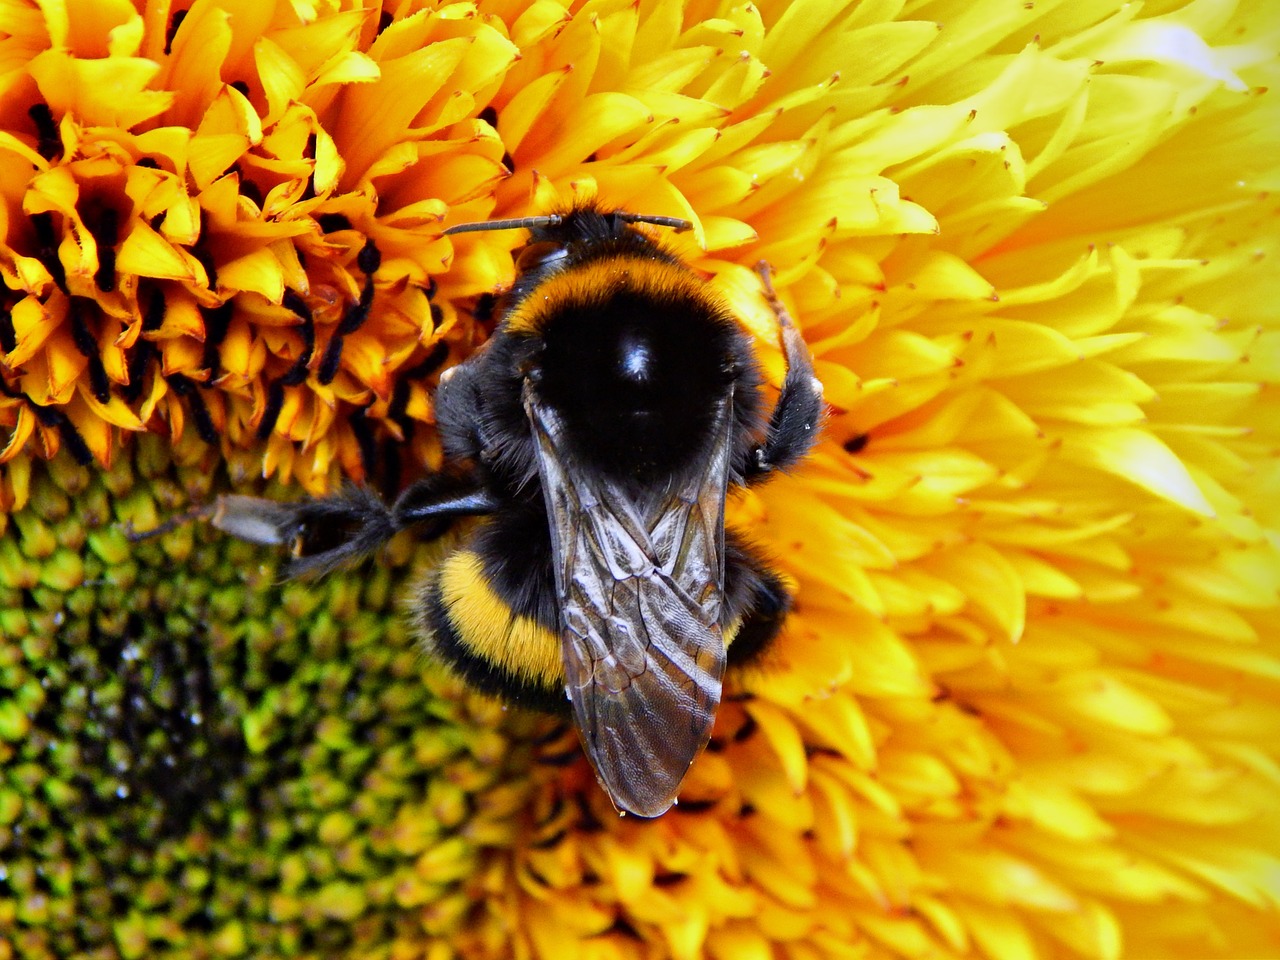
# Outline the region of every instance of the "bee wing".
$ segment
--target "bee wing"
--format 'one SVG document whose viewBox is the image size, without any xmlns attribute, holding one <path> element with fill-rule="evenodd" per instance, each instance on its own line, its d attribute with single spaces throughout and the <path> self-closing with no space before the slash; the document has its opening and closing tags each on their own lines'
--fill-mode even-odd
<svg viewBox="0 0 1280 960">
<path fill-rule="evenodd" d="M 724 576 L 724 510 L 730 450 L 731 396 L 716 411 L 714 446 L 701 471 L 679 488 L 661 492 L 641 504 L 580 465 L 568 451 L 560 418 L 526 385 L 524 400 L 536 441 L 538 465 L 550 519 L 561 619 L 561 634 L 566 687 L 582 742 L 600 781 L 617 807 L 644 817 L 655 817 L 671 807 L 687 770 L 709 738 L 719 700 L 726 656 L 720 621 Z"/>
</svg>

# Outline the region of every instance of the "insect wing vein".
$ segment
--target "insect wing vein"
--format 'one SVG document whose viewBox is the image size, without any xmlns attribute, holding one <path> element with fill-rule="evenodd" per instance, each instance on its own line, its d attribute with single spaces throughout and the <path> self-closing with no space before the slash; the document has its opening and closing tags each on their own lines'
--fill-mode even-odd
<svg viewBox="0 0 1280 960">
<path fill-rule="evenodd" d="M 561 635 L 567 689 L 584 746 L 601 782 L 619 808 L 644 816 L 656 816 L 670 807 L 688 768 L 708 740 L 720 697 L 725 651 L 719 620 L 723 593 L 723 516 L 728 474 L 731 397 L 717 405 L 712 446 L 700 471 L 677 488 L 640 502 L 581 466 L 567 449 L 561 418 L 526 384 L 523 402 L 535 436 L 539 472 L 550 522 L 562 628 Z"/>
</svg>

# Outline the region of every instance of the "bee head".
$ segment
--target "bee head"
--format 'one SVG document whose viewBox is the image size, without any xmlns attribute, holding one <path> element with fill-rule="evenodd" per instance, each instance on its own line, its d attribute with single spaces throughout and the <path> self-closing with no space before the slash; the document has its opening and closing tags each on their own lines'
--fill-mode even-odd
<svg viewBox="0 0 1280 960">
<path fill-rule="evenodd" d="M 585 207 L 525 221 L 501 221 L 473 227 L 529 229 L 529 242 L 517 253 L 517 277 L 499 302 L 500 323 L 485 372 L 503 375 L 484 378 L 487 395 L 476 402 L 502 424 L 497 432 L 510 438 L 524 417 L 519 397 L 527 380 L 562 420 L 577 457 L 611 478 L 636 486 L 664 484 L 698 461 L 710 444 L 713 414 L 719 401 L 737 389 L 734 404 L 744 424 L 758 409 L 758 376 L 748 339 L 732 315 L 701 278 L 658 240 L 636 226 L 637 221 L 686 228 L 684 221 Z M 514 457 L 517 446 L 506 442 L 498 458 Z M 451 232 L 472 230 L 468 224 Z"/>
</svg>

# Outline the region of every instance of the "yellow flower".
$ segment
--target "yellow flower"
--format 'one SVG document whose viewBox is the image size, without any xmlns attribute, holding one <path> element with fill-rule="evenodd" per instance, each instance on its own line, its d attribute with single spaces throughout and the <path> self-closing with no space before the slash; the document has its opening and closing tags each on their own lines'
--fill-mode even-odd
<svg viewBox="0 0 1280 960">
<path fill-rule="evenodd" d="M 0 900 L 1 954 L 606 958 L 1035 957 L 1280 957 L 1280 271 L 1279 23 L 1265 1 L 1156 3 L 709 3 L 519 0 L 446 4 L 198 0 L 183 12 L 161 2 L 0 0 L 0 426 L 0 507 L 13 515 L 0 552 L 0 687 L 0 865 L 13 853 Z M 510 232 L 442 238 L 448 223 L 531 214 L 575 195 L 696 222 L 684 253 L 742 314 L 776 383 L 783 363 L 752 264 L 765 258 L 814 353 L 832 413 L 825 440 L 806 467 L 733 504 L 733 520 L 765 545 L 797 585 L 797 608 L 768 663 L 736 684 L 675 811 L 652 823 L 616 818 L 569 736 L 469 695 L 420 664 L 403 626 L 387 626 L 388 574 L 277 588 L 244 548 L 181 531 L 132 555 L 110 520 L 148 520 L 205 496 L 219 459 L 236 483 L 260 473 L 312 489 L 440 463 L 430 412 L 435 373 L 483 341 L 471 304 L 511 279 Z M 189 762 L 187 779 L 127 814 L 153 858 L 112 872 L 112 896 L 93 892 L 105 868 L 85 865 L 123 816 L 105 783 L 165 785 L 164 756 Z M 214 715 L 201 738 L 170 730 L 186 690 Z M 183 648 L 144 670 L 130 650 L 163 651 L 171 634 Z"/>
</svg>

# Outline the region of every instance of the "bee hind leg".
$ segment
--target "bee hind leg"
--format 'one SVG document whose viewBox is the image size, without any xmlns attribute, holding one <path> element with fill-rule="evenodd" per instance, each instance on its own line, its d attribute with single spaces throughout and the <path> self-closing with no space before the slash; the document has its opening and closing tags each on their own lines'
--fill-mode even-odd
<svg viewBox="0 0 1280 960">
<path fill-rule="evenodd" d="M 780 631 L 794 602 L 780 575 L 771 569 L 752 546 L 734 531 L 726 531 L 725 582 L 725 621 L 738 624 L 727 649 L 728 666 L 735 668 L 749 666 L 760 662 Z"/>
<path fill-rule="evenodd" d="M 334 495 L 289 503 L 238 495 L 219 496 L 210 519 L 215 527 L 240 539 L 264 545 L 289 545 L 294 553 L 287 570 L 289 576 L 324 573 L 369 555 L 406 527 L 428 523 L 427 537 L 440 536 L 458 516 L 489 512 L 497 506 L 489 495 L 472 479 L 451 474 L 432 474 L 409 487 L 390 507 L 370 489 L 351 486 Z"/>
<path fill-rule="evenodd" d="M 742 473 L 748 482 L 761 479 L 774 470 L 793 466 L 809 452 L 817 438 L 824 418 L 823 387 L 815 375 L 812 358 L 800 332 L 792 322 L 788 312 L 775 293 L 768 264 L 762 261 L 756 267 L 762 279 L 766 297 L 778 318 L 787 370 L 778 401 L 772 413 L 764 442 L 751 449 Z"/>
<path fill-rule="evenodd" d="M 501 502 L 474 477 L 462 473 L 439 472 L 427 476 L 408 487 L 396 500 L 391 510 L 392 521 L 398 529 L 415 524 L 428 524 L 424 534 L 428 538 L 441 535 L 460 516 L 490 514 L 501 507 Z"/>
<path fill-rule="evenodd" d="M 289 576 L 313 573 L 324 573 L 373 551 L 397 532 L 388 508 L 375 494 L 362 488 L 350 487 L 332 496 L 285 502 L 240 495 L 223 495 L 216 500 L 210 518 L 214 527 L 242 540 L 263 545 L 288 545 L 294 554 L 286 571 Z"/>
</svg>

